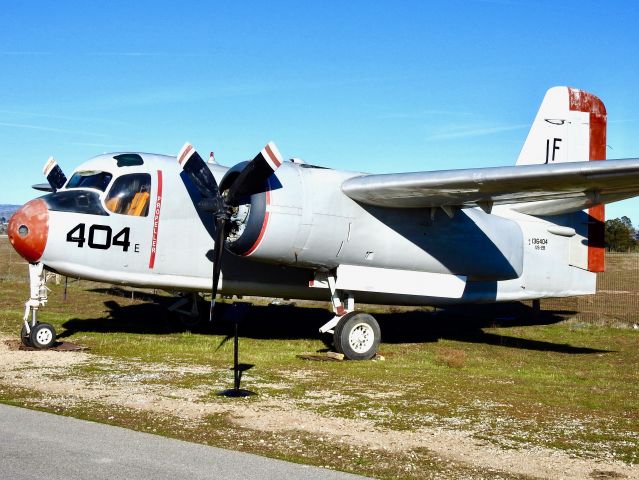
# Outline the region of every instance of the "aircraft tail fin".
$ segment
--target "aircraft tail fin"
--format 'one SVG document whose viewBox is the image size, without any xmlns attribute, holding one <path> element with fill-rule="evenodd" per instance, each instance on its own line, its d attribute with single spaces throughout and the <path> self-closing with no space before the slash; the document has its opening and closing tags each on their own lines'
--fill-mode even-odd
<svg viewBox="0 0 639 480">
<path fill-rule="evenodd" d="M 569 87 L 555 87 L 548 90 L 538 111 L 517 161 L 517 165 L 521 165 L 599 160 L 604 160 L 606 155 L 606 109 L 600 99 L 589 93 Z"/>
<path fill-rule="evenodd" d="M 602 101 L 594 95 L 571 87 L 553 87 L 547 91 L 517 161 L 517 165 L 546 164 L 569 162 L 606 160 L 606 110 Z M 588 209 L 587 231 L 587 264 L 583 266 L 594 273 L 604 271 L 604 250 L 605 212 L 603 204 Z"/>
</svg>

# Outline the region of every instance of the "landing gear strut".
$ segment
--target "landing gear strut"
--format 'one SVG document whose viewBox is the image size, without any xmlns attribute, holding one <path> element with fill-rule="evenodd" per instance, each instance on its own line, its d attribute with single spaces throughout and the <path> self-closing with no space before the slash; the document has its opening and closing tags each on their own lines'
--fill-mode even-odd
<svg viewBox="0 0 639 480">
<path fill-rule="evenodd" d="M 29 264 L 30 292 L 30 298 L 25 304 L 25 312 L 23 318 L 23 324 L 20 336 L 22 342 L 25 346 L 34 347 L 38 349 L 46 349 L 50 347 L 55 343 L 57 335 L 53 326 L 47 323 L 39 323 L 37 319 L 37 312 L 39 308 L 46 305 L 48 290 L 42 262 L 34 264 Z"/>
<path fill-rule="evenodd" d="M 335 317 L 320 328 L 320 333 L 333 333 L 334 347 L 340 353 L 344 354 L 345 358 L 352 360 L 367 360 L 373 358 L 377 353 L 381 337 L 381 331 L 378 323 L 372 315 L 366 313 L 354 311 L 354 297 L 348 292 L 339 293 L 336 288 L 335 277 L 333 273 L 328 273 L 326 278 L 331 294 L 332 306 Z M 346 302 L 342 302 L 342 296 L 345 297 Z"/>
<path fill-rule="evenodd" d="M 168 307 L 169 312 L 175 312 L 178 316 L 180 323 L 187 328 L 194 328 L 199 327 L 202 323 L 202 318 L 201 313 L 198 307 L 198 304 L 202 299 L 199 294 L 195 293 L 189 294 L 186 293 L 181 295 L 181 296 L 175 303 Z M 188 306 L 190 303 L 190 308 L 183 308 Z"/>
</svg>

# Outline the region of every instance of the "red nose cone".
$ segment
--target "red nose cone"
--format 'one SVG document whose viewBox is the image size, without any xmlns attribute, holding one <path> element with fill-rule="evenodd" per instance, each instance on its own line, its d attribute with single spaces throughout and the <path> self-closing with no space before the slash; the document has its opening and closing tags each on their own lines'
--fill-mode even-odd
<svg viewBox="0 0 639 480">
<path fill-rule="evenodd" d="M 34 199 L 22 206 L 10 219 L 8 227 L 8 236 L 13 247 L 23 258 L 32 263 L 37 262 L 41 257 L 43 253 L 47 242 L 49 217 L 46 203 L 40 199 Z"/>
</svg>

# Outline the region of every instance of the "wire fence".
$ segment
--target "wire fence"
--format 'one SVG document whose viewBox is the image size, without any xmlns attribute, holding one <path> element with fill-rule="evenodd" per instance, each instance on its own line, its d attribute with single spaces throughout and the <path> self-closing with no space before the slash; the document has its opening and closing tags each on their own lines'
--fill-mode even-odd
<svg viewBox="0 0 639 480">
<path fill-rule="evenodd" d="M 23 282 L 28 283 L 28 268 L 27 264 L 15 251 L 12 247 L 6 236 L 0 236 L 0 282 Z"/>
<path fill-rule="evenodd" d="M 606 271 L 597 275 L 597 294 L 594 295 L 542 300 L 541 304 L 544 309 L 570 310 L 576 312 L 577 318 L 592 323 L 605 325 L 632 326 L 639 325 L 639 253 L 626 253 L 606 252 Z"/>
<path fill-rule="evenodd" d="M 540 302 L 542 309 L 572 312 L 577 320 L 602 325 L 629 326 L 639 326 L 639 253 L 606 253 L 606 272 L 597 275 L 597 295 L 544 299 Z M 11 282 L 28 284 L 28 265 L 13 249 L 6 238 L 0 238 L 0 289 L 2 284 Z M 67 282 L 69 289 L 80 287 L 102 285 L 92 282 L 62 277 L 53 278 L 49 281 L 62 283 Z M 28 294 L 28 287 L 25 287 L 25 301 Z M 135 295 L 132 288 L 131 298 Z M 142 294 L 143 290 L 137 289 Z"/>
</svg>

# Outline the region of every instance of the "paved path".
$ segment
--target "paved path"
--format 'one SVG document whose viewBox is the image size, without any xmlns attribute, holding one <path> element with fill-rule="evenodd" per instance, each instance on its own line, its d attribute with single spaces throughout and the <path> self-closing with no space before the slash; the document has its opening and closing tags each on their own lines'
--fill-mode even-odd
<svg viewBox="0 0 639 480">
<path fill-rule="evenodd" d="M 214 479 L 307 479 L 353 480 L 365 478 L 343 473 L 266 458 L 250 454 L 220 449 L 106 425 L 19 408 L 0 404 L 0 478 L 17 480 L 36 479 L 62 480 L 79 479 L 137 480 Z"/>
</svg>

